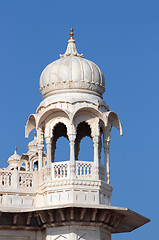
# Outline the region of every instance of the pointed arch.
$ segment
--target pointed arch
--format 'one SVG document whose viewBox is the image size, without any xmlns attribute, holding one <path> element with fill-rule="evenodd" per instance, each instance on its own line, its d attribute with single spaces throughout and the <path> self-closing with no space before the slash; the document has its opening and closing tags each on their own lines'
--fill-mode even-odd
<svg viewBox="0 0 159 240">
<path fill-rule="evenodd" d="M 79 109 L 73 114 L 72 119 L 73 123 L 75 119 L 78 114 L 82 112 L 86 112 L 87 114 L 88 116 L 88 114 L 92 117 L 98 117 L 100 119 L 106 124 L 106 120 L 102 113 L 98 110 L 92 107 L 83 107 Z"/>
<path fill-rule="evenodd" d="M 119 132 L 122 137 L 123 133 L 122 126 L 120 120 L 118 116 L 115 112 L 110 111 L 109 113 L 108 111 L 108 116 L 107 117 L 108 121 L 107 125 L 111 124 L 109 125 L 116 127 L 119 131 Z"/>
<path fill-rule="evenodd" d="M 98 130 L 98 126 L 99 118 L 95 112 L 89 111 L 89 108 L 81 108 L 83 109 L 79 109 L 74 116 L 73 121 L 73 123 L 75 127 L 75 128 L 77 132 L 77 128 L 78 126 L 81 122 L 85 122 L 90 126 L 91 132 L 91 137 L 93 137 Z"/>
<path fill-rule="evenodd" d="M 56 161 L 55 160 L 55 152 L 57 147 L 57 143 L 58 139 L 64 137 L 66 140 L 67 138 L 68 147 L 69 145 L 69 143 L 67 131 L 67 127 L 64 123 L 59 121 L 59 122 L 56 123 L 52 129 L 52 147 L 51 145 L 52 151 L 52 162 Z M 68 158 L 63 160 L 69 160 L 70 156 L 65 156 L 65 158 Z M 65 147 L 66 149 L 66 146 Z M 65 152 L 65 149 L 64 150 Z"/>
<path fill-rule="evenodd" d="M 87 123 L 87 122 L 83 121 L 79 123 L 77 127 L 77 132 L 75 142 L 75 160 L 78 160 L 80 149 L 81 142 L 84 138 L 88 137 L 92 140 L 91 126 Z"/>
<path fill-rule="evenodd" d="M 59 112 L 63 113 L 64 115 L 67 119 L 70 119 L 69 114 L 67 111 L 59 108 L 52 108 L 48 109 L 48 108 L 44 111 L 43 111 L 42 115 L 40 117 L 37 122 L 37 127 L 41 127 L 40 126 L 44 121 L 45 119 L 49 117 L 49 115 Z"/>
<path fill-rule="evenodd" d="M 19 162 L 19 168 L 18 166 L 19 170 L 21 170 L 28 171 L 29 169 L 29 158 L 28 154 L 22 154 Z M 23 164 L 25 164 L 25 167 L 22 167 Z"/>
<path fill-rule="evenodd" d="M 25 127 L 25 138 L 28 138 L 30 132 L 35 128 L 36 128 L 36 115 L 35 114 L 31 114 L 29 117 Z"/>
<path fill-rule="evenodd" d="M 70 120 L 65 117 L 61 117 L 59 118 L 55 116 L 56 117 L 52 118 L 50 116 L 50 120 L 48 120 L 48 122 L 45 127 L 46 129 L 45 134 L 46 136 L 44 137 L 47 137 L 48 134 L 50 137 L 53 137 L 53 130 L 57 124 L 61 123 L 65 125 L 67 130 L 67 135 L 69 135 L 69 131 L 70 133 L 71 127 Z M 46 131 L 48 130 L 49 132 Z"/>
</svg>

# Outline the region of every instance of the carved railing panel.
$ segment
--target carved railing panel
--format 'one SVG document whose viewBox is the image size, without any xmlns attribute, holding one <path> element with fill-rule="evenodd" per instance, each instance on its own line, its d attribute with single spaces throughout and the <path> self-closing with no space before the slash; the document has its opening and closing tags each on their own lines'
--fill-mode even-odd
<svg viewBox="0 0 159 240">
<path fill-rule="evenodd" d="M 0 172 L 0 187 L 8 187 L 12 185 L 12 171 L 2 170 Z"/>
<path fill-rule="evenodd" d="M 79 178 L 83 178 L 88 177 L 88 178 L 92 176 L 93 166 L 93 162 L 80 161 L 76 161 L 76 176 Z"/>
<path fill-rule="evenodd" d="M 28 172 L 22 171 L 18 173 L 18 186 L 21 187 L 32 188 L 33 186 L 33 172 Z"/>
<path fill-rule="evenodd" d="M 57 179 L 60 178 L 68 178 L 69 174 L 69 162 L 67 161 L 68 162 L 64 161 L 66 162 L 55 163 L 54 162 L 52 167 L 53 173 L 53 178 Z"/>
</svg>

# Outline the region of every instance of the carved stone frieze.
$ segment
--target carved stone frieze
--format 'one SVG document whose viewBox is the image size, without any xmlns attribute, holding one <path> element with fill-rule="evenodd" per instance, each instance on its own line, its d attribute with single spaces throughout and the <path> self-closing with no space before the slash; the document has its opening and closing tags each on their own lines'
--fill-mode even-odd
<svg viewBox="0 0 159 240">
<path fill-rule="evenodd" d="M 23 228 L 27 227 L 27 229 L 35 228 L 39 228 L 44 229 L 51 226 L 57 227 L 56 226 L 78 225 L 95 226 L 101 225 L 105 227 L 107 229 L 111 231 L 114 231 L 114 226 L 117 227 L 120 222 L 124 217 L 124 215 L 123 214 L 114 212 L 114 210 L 104 209 L 85 208 L 73 207 L 67 207 L 65 208 L 54 209 L 46 210 L 40 210 L 25 212 L 8 213 L 2 212 L 1 216 L 0 217 L 0 228 L 5 225 L 9 227 L 10 225 L 10 228 L 13 224 L 17 229 L 19 228 Z M 6 218 L 6 214 L 11 217 Z"/>
</svg>

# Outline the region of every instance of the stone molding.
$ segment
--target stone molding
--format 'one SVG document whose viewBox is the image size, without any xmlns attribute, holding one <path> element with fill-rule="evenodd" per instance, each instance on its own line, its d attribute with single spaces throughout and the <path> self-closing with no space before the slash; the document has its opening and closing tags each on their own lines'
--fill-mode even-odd
<svg viewBox="0 0 159 240">
<path fill-rule="evenodd" d="M 11 211 L 7 213 L 2 211 L 0 215 L 0 229 L 4 229 L 5 226 L 11 229 L 26 229 L 30 230 L 32 229 L 39 230 L 37 229 L 43 230 L 47 228 L 53 227 L 72 226 L 78 225 L 79 226 L 95 226 L 102 227 L 106 229 L 112 233 L 123 232 L 128 232 L 133 230 L 137 228 L 150 221 L 150 220 L 128 209 L 122 208 L 113 207 L 107 208 L 95 208 L 87 207 L 85 208 L 81 207 L 77 207 L 71 206 L 73 207 L 67 207 L 41 210 L 39 209 L 32 211 L 28 211 L 16 212 Z"/>
</svg>

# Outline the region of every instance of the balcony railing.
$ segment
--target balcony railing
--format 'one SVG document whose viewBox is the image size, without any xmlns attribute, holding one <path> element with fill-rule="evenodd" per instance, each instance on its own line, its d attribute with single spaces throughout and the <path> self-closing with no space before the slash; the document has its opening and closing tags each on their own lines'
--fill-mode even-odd
<svg viewBox="0 0 159 240">
<path fill-rule="evenodd" d="M 52 163 L 52 169 L 45 166 L 40 172 L 36 171 L 20 171 L 14 170 L 0 169 L 0 189 L 3 189 L 4 191 L 8 189 L 14 189 L 12 190 L 19 189 L 20 191 L 23 189 L 30 191 L 34 191 L 35 188 L 44 184 L 44 183 L 60 179 L 60 180 L 65 179 L 70 179 L 71 175 L 71 171 L 75 173 L 74 174 L 75 179 L 95 179 L 95 167 L 94 162 L 84 161 L 76 161 L 73 170 L 69 168 L 71 168 L 70 161 L 65 161 L 61 162 L 56 162 Z M 106 176 L 105 167 L 100 165 L 99 170 L 99 177 L 102 181 L 106 181 Z"/>
<path fill-rule="evenodd" d="M 3 187 L 11 186 L 13 181 L 13 171 L 1 170 L 0 173 L 0 186 Z"/>
<path fill-rule="evenodd" d="M 31 188 L 33 187 L 33 172 L 19 172 L 18 175 L 18 187 L 22 187 Z"/>
<path fill-rule="evenodd" d="M 20 171 L 14 170 L 0 169 L 0 188 L 4 190 L 11 189 L 13 190 L 25 188 L 28 189 L 33 189 L 35 184 L 34 178 L 35 176 L 35 172 L 29 171 Z"/>
</svg>

